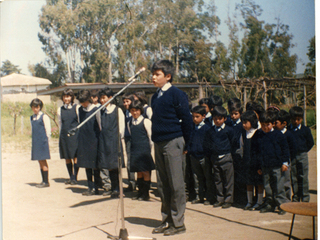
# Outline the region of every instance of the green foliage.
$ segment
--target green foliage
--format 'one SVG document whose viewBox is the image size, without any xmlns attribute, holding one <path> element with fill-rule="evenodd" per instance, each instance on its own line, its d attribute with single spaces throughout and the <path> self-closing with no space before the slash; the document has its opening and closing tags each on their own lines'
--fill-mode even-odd
<svg viewBox="0 0 320 240">
<path fill-rule="evenodd" d="M 20 66 L 12 64 L 9 60 L 5 60 L 7 61 L 3 61 L 2 65 L 0 69 L 1 71 L 0 76 L 4 76 L 14 73 L 20 73 L 21 71 L 21 69 L 17 68 Z"/>
<path fill-rule="evenodd" d="M 315 54 L 316 50 L 315 41 L 315 35 L 313 38 L 309 40 L 308 52 L 307 54 L 310 61 L 311 62 L 307 63 L 306 68 L 304 73 L 305 75 L 309 75 L 316 76 L 316 58 Z"/>
</svg>

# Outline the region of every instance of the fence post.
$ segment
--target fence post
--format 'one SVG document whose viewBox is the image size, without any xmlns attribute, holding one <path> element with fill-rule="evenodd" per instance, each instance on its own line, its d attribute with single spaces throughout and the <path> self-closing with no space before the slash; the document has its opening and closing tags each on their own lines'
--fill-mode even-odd
<svg viewBox="0 0 320 240">
<path fill-rule="evenodd" d="M 306 85 L 303 85 L 303 93 L 304 109 L 304 117 L 303 122 L 304 120 L 304 125 L 307 126 L 307 111 L 306 96 Z"/>
<path fill-rule="evenodd" d="M 23 135 L 24 125 L 24 118 L 21 114 L 21 135 Z"/>
<path fill-rule="evenodd" d="M 267 109 L 267 90 L 266 83 L 267 82 L 263 81 L 264 93 L 264 108 Z"/>
</svg>

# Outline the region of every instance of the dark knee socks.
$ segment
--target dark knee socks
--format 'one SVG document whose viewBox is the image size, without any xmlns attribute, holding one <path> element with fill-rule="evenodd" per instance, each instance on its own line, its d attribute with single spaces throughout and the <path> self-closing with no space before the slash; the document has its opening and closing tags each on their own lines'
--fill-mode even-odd
<svg viewBox="0 0 320 240">
<path fill-rule="evenodd" d="M 93 169 L 89 168 L 86 168 L 86 174 L 87 178 L 88 186 L 89 189 L 93 189 L 94 187 L 93 178 L 92 180 L 93 174 Z"/>
<path fill-rule="evenodd" d="M 73 180 L 73 170 L 72 163 L 67 163 L 66 165 L 69 175 L 70 179 Z"/>
<path fill-rule="evenodd" d="M 78 181 L 77 180 L 77 177 L 79 169 L 78 165 L 76 162 L 73 166 L 74 170 L 74 180 Z"/>
<path fill-rule="evenodd" d="M 48 183 L 48 171 L 43 171 L 41 168 L 40 171 L 41 169 L 42 180 L 44 183 Z"/>
<path fill-rule="evenodd" d="M 111 185 L 111 190 L 114 191 L 118 191 L 119 193 L 119 182 L 118 171 L 117 169 L 115 170 L 111 170 L 109 171 L 110 175 Z"/>
</svg>

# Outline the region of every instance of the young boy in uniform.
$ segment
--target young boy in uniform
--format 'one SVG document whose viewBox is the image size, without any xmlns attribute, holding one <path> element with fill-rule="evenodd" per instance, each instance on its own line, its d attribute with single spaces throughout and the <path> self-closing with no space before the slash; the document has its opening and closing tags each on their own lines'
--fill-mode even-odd
<svg viewBox="0 0 320 240">
<path fill-rule="evenodd" d="M 205 184 L 206 186 L 205 171 L 205 155 L 203 149 L 203 142 L 205 133 L 211 128 L 204 122 L 206 117 L 206 110 L 204 106 L 197 106 L 191 109 L 194 124 L 194 128 L 191 134 L 190 140 L 188 145 L 186 153 L 190 156 L 192 172 L 196 174 L 198 181 L 198 194 L 199 198 L 194 199 L 191 204 L 200 203 L 204 203 L 205 193 L 206 195 L 206 189 Z"/>
<path fill-rule="evenodd" d="M 289 111 L 291 119 L 291 124 L 289 127 L 289 129 L 292 133 L 296 141 L 297 149 L 297 153 L 291 164 L 291 175 L 292 181 L 293 193 L 292 202 L 298 202 L 300 201 L 305 202 L 309 202 L 310 198 L 309 192 L 308 169 L 308 152 L 310 151 L 314 144 L 313 138 L 310 129 L 302 124 L 303 117 L 304 113 L 302 108 L 297 106 L 293 106 Z"/>
<path fill-rule="evenodd" d="M 257 153 L 259 169 L 258 173 L 263 176 L 263 180 L 265 191 L 266 196 L 265 205 L 260 211 L 261 213 L 270 212 L 274 212 L 276 205 L 279 209 L 278 214 L 282 215 L 286 213 L 280 207 L 281 204 L 288 202 L 288 200 L 285 195 L 284 186 L 284 179 L 282 176 L 282 172 L 288 170 L 287 164 L 290 156 L 288 144 L 285 136 L 279 131 L 274 129 L 276 120 L 276 113 L 269 111 L 265 111 L 267 112 L 262 113 L 259 119 L 261 124 L 261 129 L 263 132 L 258 140 L 258 149 Z"/>
<path fill-rule="evenodd" d="M 155 146 L 155 157 L 157 176 L 158 189 L 161 199 L 162 207 L 161 205 L 162 221 L 161 225 L 153 230 L 153 233 L 162 233 L 167 236 L 185 232 L 186 230 L 184 223 L 184 215 L 186 203 L 184 176 L 184 167 L 185 157 L 183 154 L 184 149 L 189 140 L 192 129 L 192 119 L 190 114 L 187 95 L 176 87 L 171 84 L 175 69 L 171 61 L 165 60 L 161 60 L 154 63 L 152 67 L 152 82 L 158 88 L 157 92 L 152 96 L 151 105 L 153 111 L 152 120 L 152 140 Z"/>
<path fill-rule="evenodd" d="M 293 135 L 291 131 L 288 131 L 287 126 L 289 124 L 290 120 L 290 115 L 287 111 L 283 110 L 280 110 L 278 114 L 277 119 L 275 125 L 275 129 L 276 129 L 282 132 L 286 137 L 288 143 L 290 154 L 290 162 L 286 163 L 288 167 L 287 171 L 282 172 L 284 178 L 284 185 L 286 196 L 291 202 L 291 196 L 292 198 L 291 187 L 291 169 L 290 165 L 296 154 L 296 143 Z"/>
<path fill-rule="evenodd" d="M 230 208 L 233 202 L 234 182 L 234 171 L 232 158 L 231 153 L 231 149 L 233 138 L 233 129 L 225 124 L 227 117 L 227 113 L 226 109 L 220 106 L 216 106 L 212 112 L 212 114 L 215 126 L 212 127 L 206 134 L 204 140 L 204 150 L 207 156 L 209 156 L 214 170 L 214 180 L 216 188 L 217 196 L 217 201 L 212 205 L 215 207 Z M 209 182 L 208 191 L 212 191 L 212 186 L 213 184 Z"/>
</svg>

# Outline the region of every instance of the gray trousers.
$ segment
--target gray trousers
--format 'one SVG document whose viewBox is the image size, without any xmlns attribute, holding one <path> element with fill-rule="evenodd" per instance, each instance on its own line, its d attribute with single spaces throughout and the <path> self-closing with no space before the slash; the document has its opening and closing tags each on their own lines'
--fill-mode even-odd
<svg viewBox="0 0 320 240">
<path fill-rule="evenodd" d="M 296 157 L 292 160 L 291 165 L 291 174 L 292 186 L 293 194 L 292 201 L 296 201 L 309 202 L 310 200 L 309 190 L 308 171 L 308 156 L 307 152 L 303 152 L 296 155 Z"/>
<path fill-rule="evenodd" d="M 173 225 L 176 227 L 181 227 L 184 223 L 184 215 L 186 204 L 184 176 L 185 159 L 185 155 L 183 155 L 184 145 L 184 141 L 183 137 L 179 137 L 168 141 L 154 143 L 155 147 L 155 158 L 157 178 L 157 184 L 158 190 L 161 200 L 162 206 L 161 204 L 162 223 L 169 223 L 169 225 Z"/>
<path fill-rule="evenodd" d="M 284 186 L 285 194 L 288 200 L 291 201 L 292 194 L 291 189 L 291 168 L 289 164 L 288 170 L 283 172 L 281 172 L 282 176 L 284 179 Z"/>
<path fill-rule="evenodd" d="M 220 159 L 216 157 L 212 157 L 214 173 L 214 179 L 216 187 L 217 196 L 217 200 L 218 202 L 233 203 L 234 191 L 234 171 L 232 157 L 230 152 Z"/>
<path fill-rule="evenodd" d="M 277 168 L 262 168 L 264 186 L 265 190 L 266 198 L 266 203 L 267 203 L 273 206 L 280 206 L 280 205 L 289 201 L 286 196 L 285 194 L 284 185 L 285 178 L 282 176 L 281 167 Z"/>
<path fill-rule="evenodd" d="M 204 200 L 205 196 L 206 198 L 205 192 L 206 194 L 206 185 L 205 170 L 206 172 L 205 165 L 205 158 L 199 159 L 195 158 L 194 156 L 190 155 L 192 171 L 196 174 L 198 182 L 198 193 L 200 200 Z"/>
</svg>

